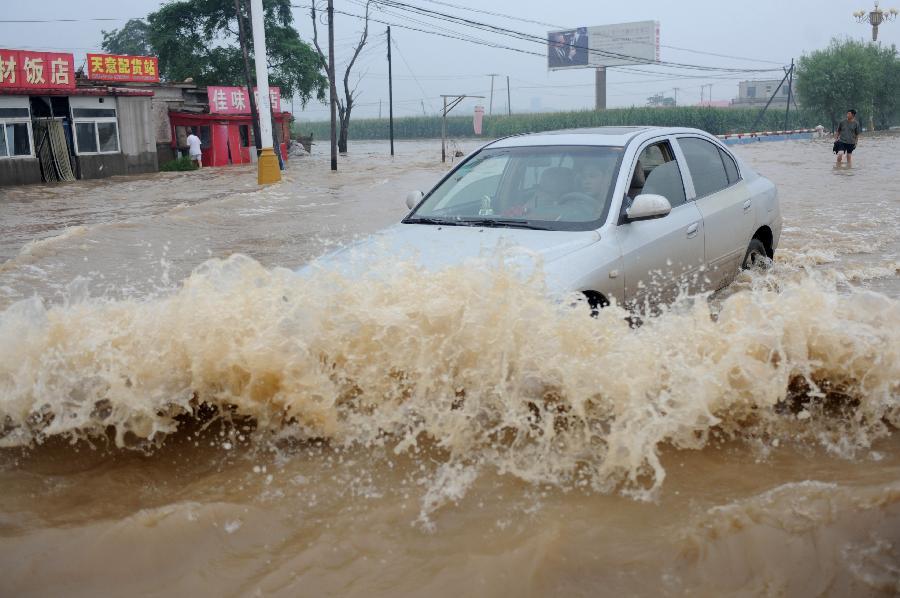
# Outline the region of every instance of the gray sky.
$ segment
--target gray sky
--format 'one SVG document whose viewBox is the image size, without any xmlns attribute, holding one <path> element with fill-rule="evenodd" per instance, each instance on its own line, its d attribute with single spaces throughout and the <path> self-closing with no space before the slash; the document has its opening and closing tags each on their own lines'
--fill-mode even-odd
<svg viewBox="0 0 900 598">
<path fill-rule="evenodd" d="M 472 0 L 445 0 L 450 3 L 570 27 L 645 20 L 661 21 L 661 60 L 702 65 L 747 68 L 780 68 L 776 64 L 712 56 L 667 46 L 787 64 L 804 53 L 826 46 L 833 36 L 871 39 L 871 27 L 857 23 L 851 14 L 857 9 L 871 9 L 872 0 L 646 0 L 639 2 L 572 0 L 558 3 L 535 0 L 495 0 L 489 3 Z M 491 72 L 496 74 L 493 111 L 506 112 L 506 76 L 510 77 L 512 111 L 592 108 L 594 72 L 590 69 L 548 72 L 545 58 L 486 47 L 392 27 L 395 116 L 420 114 L 437 112 L 440 104 L 439 94 L 462 93 L 489 96 Z M 102 29 L 118 28 L 129 18 L 142 17 L 159 7 L 159 0 L 46 0 L 36 3 L 3 1 L 2 19 L 120 18 L 115 22 L 82 21 L 73 23 L 0 24 L 0 43 L 3 47 L 71 51 L 79 62 L 87 51 L 99 50 Z M 769 77 L 762 75 L 703 73 L 645 65 L 641 74 L 610 69 L 608 76 L 608 106 L 644 105 L 648 96 L 678 87 L 679 105 L 699 102 L 701 84 L 712 83 L 712 99 L 721 101 L 736 96 L 738 80 Z M 356 117 L 372 116 L 387 115 L 387 72 L 384 24 L 371 23 L 369 44 L 356 65 L 353 80 L 362 75 Z M 547 27 L 462 10 L 421 0 L 403 0 L 411 4 L 544 37 Z M 335 20 L 336 52 L 340 77 L 361 29 L 361 20 L 338 14 Z M 546 52 L 542 46 L 445 23 L 436 24 L 527 50 Z M 408 17 L 424 22 L 429 19 L 390 9 L 393 15 L 373 9 L 373 18 L 427 30 L 435 26 L 407 21 Z M 320 120 L 327 118 L 327 106 L 312 101 L 302 112 L 298 102 L 295 107 L 299 119 Z M 879 39 L 883 44 L 900 43 L 900 20 L 880 26 Z M 308 9 L 295 9 L 295 24 L 304 40 L 312 40 Z M 337 11 L 362 14 L 360 0 L 334 0 Z M 457 109 L 459 114 L 471 113 L 476 100 L 468 100 Z M 885 0 L 882 7 L 900 6 L 900 1 Z M 310 0 L 294 0 L 295 4 L 308 6 Z M 669 79 L 677 74 L 692 78 Z M 488 106 L 489 98 L 477 102 Z"/>
</svg>

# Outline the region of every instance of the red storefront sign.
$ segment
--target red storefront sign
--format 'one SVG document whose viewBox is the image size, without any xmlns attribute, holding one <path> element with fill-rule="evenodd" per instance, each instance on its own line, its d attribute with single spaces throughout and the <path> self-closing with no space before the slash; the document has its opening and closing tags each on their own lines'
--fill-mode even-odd
<svg viewBox="0 0 900 598">
<path fill-rule="evenodd" d="M 88 77 L 93 80 L 143 82 L 159 82 L 158 57 L 99 54 L 88 53 L 87 57 Z"/>
<path fill-rule="evenodd" d="M 209 86 L 208 91 L 208 97 L 211 114 L 250 114 L 249 96 L 245 87 Z M 270 87 L 269 94 L 272 111 L 276 113 L 281 113 L 281 100 L 280 87 Z M 255 102 L 259 103 L 258 89 L 254 88 Z"/>
<path fill-rule="evenodd" d="M 38 52 L 27 50 L 14 50 L 0 49 L 0 88 L 67 89 L 75 87 L 74 58 L 72 54 L 48 52 Z"/>
</svg>

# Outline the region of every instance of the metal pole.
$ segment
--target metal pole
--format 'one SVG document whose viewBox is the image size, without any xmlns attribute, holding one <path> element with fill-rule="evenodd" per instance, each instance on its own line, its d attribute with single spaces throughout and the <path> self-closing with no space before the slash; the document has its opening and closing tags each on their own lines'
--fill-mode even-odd
<svg viewBox="0 0 900 598">
<path fill-rule="evenodd" d="M 259 122 L 259 117 L 252 85 L 252 79 L 250 71 L 249 60 L 244 27 L 244 22 L 241 9 L 242 0 L 234 0 L 238 24 L 240 42 L 243 56 L 245 76 L 250 108 L 252 125 L 257 153 L 257 157 L 260 153 L 262 148 L 262 143 Z"/>
<path fill-rule="evenodd" d="M 264 22 L 264 15 L 262 5 L 262 0 L 250 0 L 252 30 L 254 46 L 257 87 L 262 101 L 259 106 L 259 120 L 262 148 L 258 162 L 258 184 L 264 184 L 273 183 L 281 180 L 281 174 L 278 160 L 273 150 L 272 121 L 272 111 L 269 91 Z"/>
<path fill-rule="evenodd" d="M 334 17 L 333 0 L 328 0 L 327 10 L 328 18 L 329 52 L 328 61 L 330 88 L 330 133 L 331 155 L 331 171 L 337 171 L 337 142 L 336 119 L 336 97 L 334 51 Z"/>
<path fill-rule="evenodd" d="M 446 162 L 446 125 L 447 103 L 447 98 L 444 96 L 443 101 L 442 131 L 442 163 Z"/>
<path fill-rule="evenodd" d="M 391 52 L 391 38 L 390 25 L 387 28 L 387 43 L 388 49 L 387 53 L 388 67 L 389 97 L 389 119 L 390 141 L 390 152 L 391 156 L 394 156 L 394 133 L 393 112 L 392 89 L 392 75 Z"/>
<path fill-rule="evenodd" d="M 676 87 L 673 89 L 674 96 L 673 97 L 674 105 L 677 106 L 677 93 L 680 88 Z"/>
<path fill-rule="evenodd" d="M 489 115 L 492 115 L 492 108 L 494 88 L 494 78 L 498 75 L 496 74 L 490 74 L 491 80 L 491 86 L 489 106 Z"/>
<path fill-rule="evenodd" d="M 788 129 L 790 107 L 792 96 L 792 85 L 794 66 L 794 61 L 792 57 L 791 68 L 790 66 L 788 85 L 788 97 L 785 116 L 784 130 Z"/>
<path fill-rule="evenodd" d="M 510 89 L 510 80 L 509 76 L 506 77 L 507 81 L 507 85 L 508 105 L 508 116 L 511 115 L 511 110 Z"/>
<path fill-rule="evenodd" d="M 766 111 L 785 82 L 788 78 L 789 72 L 786 72 L 783 78 L 777 87 L 774 92 L 758 115 L 751 128 L 751 132 L 756 131 L 758 125 L 761 121 Z"/>
</svg>

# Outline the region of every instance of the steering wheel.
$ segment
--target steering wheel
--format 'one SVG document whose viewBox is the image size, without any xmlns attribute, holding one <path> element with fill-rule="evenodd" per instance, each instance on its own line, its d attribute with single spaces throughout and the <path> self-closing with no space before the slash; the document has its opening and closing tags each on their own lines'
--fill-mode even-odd
<svg viewBox="0 0 900 598">
<path fill-rule="evenodd" d="M 567 215 L 576 220 L 590 221 L 595 219 L 596 213 L 597 200 L 587 193 L 575 191 L 567 193 L 561 196 L 557 202 L 557 205 L 563 207 Z"/>
</svg>

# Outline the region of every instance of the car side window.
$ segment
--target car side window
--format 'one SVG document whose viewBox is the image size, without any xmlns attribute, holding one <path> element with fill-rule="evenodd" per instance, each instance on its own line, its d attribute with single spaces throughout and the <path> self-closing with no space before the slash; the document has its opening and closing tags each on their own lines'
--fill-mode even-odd
<svg viewBox="0 0 900 598">
<path fill-rule="evenodd" d="M 697 138 L 680 138 L 678 142 L 682 149 L 693 181 L 697 199 L 701 198 L 714 193 L 729 186 L 729 179 L 718 147 L 707 141 Z"/>
<path fill-rule="evenodd" d="M 718 148 L 723 163 L 725 167 L 728 180 L 730 185 L 737 183 L 740 178 L 736 164 L 732 156 L 720 148 Z"/>
<path fill-rule="evenodd" d="M 673 208 L 686 203 L 686 197 L 681 173 L 669 142 L 665 141 L 646 146 L 640 153 L 630 180 L 628 191 L 629 198 L 633 200 L 638 194 L 656 194 L 665 197 Z"/>
</svg>

